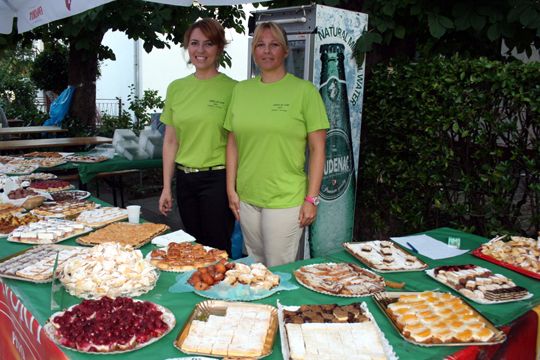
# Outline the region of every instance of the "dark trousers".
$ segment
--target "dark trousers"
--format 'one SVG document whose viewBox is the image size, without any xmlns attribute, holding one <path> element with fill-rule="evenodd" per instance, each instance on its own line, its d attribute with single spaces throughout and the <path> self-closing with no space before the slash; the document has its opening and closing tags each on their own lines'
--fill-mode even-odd
<svg viewBox="0 0 540 360">
<path fill-rule="evenodd" d="M 227 251 L 230 256 L 231 252 L 231 237 L 234 226 L 234 217 L 228 205 L 228 198 L 226 192 L 226 170 L 219 170 L 205 171 L 187 174 L 182 171 L 177 169 L 176 175 L 177 179 L 177 201 L 181 218 L 187 232 L 195 237 L 198 243 Z"/>
</svg>

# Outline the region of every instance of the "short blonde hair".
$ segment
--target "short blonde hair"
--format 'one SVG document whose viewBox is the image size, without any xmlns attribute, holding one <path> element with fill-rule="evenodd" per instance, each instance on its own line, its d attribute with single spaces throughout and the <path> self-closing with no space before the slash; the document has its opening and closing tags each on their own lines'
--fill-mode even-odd
<svg viewBox="0 0 540 360">
<path fill-rule="evenodd" d="M 285 30 L 280 26 L 273 22 L 265 22 L 258 24 L 254 31 L 252 45 L 252 54 L 255 50 L 255 46 L 260 39 L 264 30 L 270 30 L 272 34 L 277 40 L 287 53 L 289 49 L 287 37 Z"/>
</svg>

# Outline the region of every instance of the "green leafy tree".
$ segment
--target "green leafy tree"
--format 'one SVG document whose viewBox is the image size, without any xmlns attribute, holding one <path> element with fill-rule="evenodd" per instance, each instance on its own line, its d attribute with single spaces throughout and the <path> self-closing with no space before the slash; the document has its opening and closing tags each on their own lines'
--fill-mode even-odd
<svg viewBox="0 0 540 360">
<path fill-rule="evenodd" d="M 60 43 L 55 43 L 51 44 L 46 44 L 44 50 L 37 55 L 32 65 L 30 76 L 34 83 L 41 89 L 48 91 L 52 91 L 59 95 L 68 85 L 68 48 L 64 45 Z"/>
<path fill-rule="evenodd" d="M 34 49 L 28 44 L 18 44 L 15 48 L 2 51 L 0 59 L 0 105 L 6 114 L 7 118 L 19 118 L 28 123 L 33 122 L 41 123 L 42 118 L 34 102 L 37 91 L 35 84 L 30 80 L 30 72 L 34 56 Z"/>
<path fill-rule="evenodd" d="M 96 93 L 95 81 L 98 70 L 98 61 L 105 59 L 116 59 L 113 50 L 101 44 L 106 31 L 124 31 L 129 38 L 143 40 L 143 48 L 149 53 L 153 48 L 166 48 L 169 40 L 176 44 L 181 43 L 183 34 L 189 25 L 201 17 L 214 17 L 228 28 L 234 28 L 238 33 L 243 31 L 242 20 L 245 15 L 241 6 L 229 7 L 207 7 L 199 6 L 185 7 L 165 5 L 139 0 L 117 0 L 75 16 L 58 21 L 23 34 L 13 34 L 6 36 L 0 36 L 0 47 L 6 47 L 17 43 L 40 39 L 46 42 L 62 41 L 69 47 L 68 84 L 76 87 L 70 114 L 86 127 L 94 128 L 96 111 L 95 103 Z M 225 58 L 225 62 L 230 62 L 230 58 Z"/>
<path fill-rule="evenodd" d="M 463 0 L 449 1 L 437 0 L 433 1 L 417 0 L 317 0 L 316 3 L 367 13 L 369 17 L 369 30 L 358 40 L 356 48 L 356 56 L 358 60 L 363 60 L 365 53 L 369 52 L 368 65 L 398 57 L 425 57 L 437 54 L 450 55 L 458 53 L 462 56 L 476 57 L 483 56 L 493 59 L 501 58 L 501 42 L 504 41 L 510 51 L 515 49 L 519 52 L 526 52 L 529 56 L 535 48 L 540 48 L 540 2 L 536 0 L 481 0 L 473 1 Z M 311 0 L 277 0 L 269 3 L 270 7 L 280 7 L 310 4 Z"/>
</svg>

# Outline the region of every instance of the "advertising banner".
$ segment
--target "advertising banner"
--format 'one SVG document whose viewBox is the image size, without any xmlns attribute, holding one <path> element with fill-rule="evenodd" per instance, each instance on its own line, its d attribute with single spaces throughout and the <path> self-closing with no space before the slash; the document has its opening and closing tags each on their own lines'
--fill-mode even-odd
<svg viewBox="0 0 540 360">
<path fill-rule="evenodd" d="M 47 336 L 39 323 L 29 311 L 24 306 L 20 300 L 6 284 L 0 280 L 0 359 L 52 359 L 57 360 L 68 359 L 63 353 Z"/>
<path fill-rule="evenodd" d="M 356 41 L 367 28 L 368 18 L 366 14 L 318 5 L 316 13 L 316 33 L 314 38 L 313 75 L 313 82 L 318 88 L 326 107 L 330 128 L 327 134 L 324 174 L 320 194 L 320 202 L 316 221 L 310 228 L 310 251 L 312 257 L 319 257 L 340 249 L 343 242 L 351 241 L 354 225 L 355 194 L 358 169 L 357 161 L 360 149 L 360 137 L 364 81 L 364 64 L 358 67 L 353 56 L 353 49 Z"/>
</svg>

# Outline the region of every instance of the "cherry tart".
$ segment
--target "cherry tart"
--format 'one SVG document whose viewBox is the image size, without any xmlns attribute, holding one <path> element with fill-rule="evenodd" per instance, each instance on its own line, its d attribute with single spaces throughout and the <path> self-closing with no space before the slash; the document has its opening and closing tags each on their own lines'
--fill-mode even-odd
<svg viewBox="0 0 540 360">
<path fill-rule="evenodd" d="M 98 300 L 85 300 L 63 312 L 54 314 L 46 325 L 45 330 L 59 344 L 77 351 L 95 353 L 101 353 L 122 352 L 140 348 L 157 340 L 169 332 L 175 325 L 174 315 L 167 309 L 159 305 L 146 301 L 139 301 L 124 297 L 113 299 L 105 297 Z"/>
<path fill-rule="evenodd" d="M 71 189 L 71 185 L 68 181 L 56 179 L 51 179 L 47 180 L 40 180 L 32 181 L 30 188 L 38 190 L 46 191 L 51 192 L 64 190 Z"/>
</svg>

